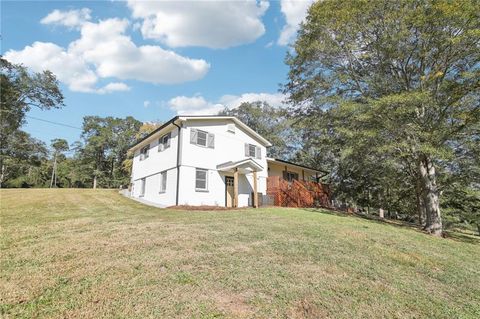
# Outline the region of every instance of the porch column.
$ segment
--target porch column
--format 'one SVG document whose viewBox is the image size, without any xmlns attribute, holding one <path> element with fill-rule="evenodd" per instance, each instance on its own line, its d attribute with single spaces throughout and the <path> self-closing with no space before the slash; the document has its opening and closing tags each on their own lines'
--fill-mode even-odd
<svg viewBox="0 0 480 319">
<path fill-rule="evenodd" d="M 256 208 L 258 208 L 258 199 L 257 182 L 257 171 L 253 171 L 253 189 L 254 193 L 253 200 L 253 206 Z"/>
<path fill-rule="evenodd" d="M 305 176 L 303 168 L 302 171 L 302 180 L 305 181 Z"/>
<path fill-rule="evenodd" d="M 238 168 L 235 168 L 234 173 L 234 192 L 233 207 L 238 207 Z"/>
</svg>

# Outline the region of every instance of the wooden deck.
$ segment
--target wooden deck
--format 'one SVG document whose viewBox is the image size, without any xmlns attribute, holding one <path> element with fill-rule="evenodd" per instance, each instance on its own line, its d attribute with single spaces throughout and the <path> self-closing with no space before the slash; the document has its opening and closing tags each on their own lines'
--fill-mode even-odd
<svg viewBox="0 0 480 319">
<path fill-rule="evenodd" d="M 294 180 L 289 182 L 278 176 L 272 176 L 267 178 L 267 195 L 272 196 L 273 200 L 275 206 L 292 207 L 330 207 L 330 190 L 328 185 L 309 181 Z"/>
</svg>

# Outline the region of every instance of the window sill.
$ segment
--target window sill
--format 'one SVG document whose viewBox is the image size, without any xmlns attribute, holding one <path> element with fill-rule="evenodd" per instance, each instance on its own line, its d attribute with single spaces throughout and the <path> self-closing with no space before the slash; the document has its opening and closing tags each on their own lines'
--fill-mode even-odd
<svg viewBox="0 0 480 319">
<path fill-rule="evenodd" d="M 210 149 L 208 148 L 213 149 L 214 149 L 214 148 L 206 146 L 207 145 L 203 146 L 205 145 L 196 144 L 192 143 L 193 145 L 198 146 L 200 147 Z"/>
<path fill-rule="evenodd" d="M 202 192 L 207 193 L 210 191 L 207 189 L 195 189 L 196 192 Z"/>
<path fill-rule="evenodd" d="M 167 192 L 165 191 L 160 191 L 159 194 L 165 194 Z"/>
</svg>

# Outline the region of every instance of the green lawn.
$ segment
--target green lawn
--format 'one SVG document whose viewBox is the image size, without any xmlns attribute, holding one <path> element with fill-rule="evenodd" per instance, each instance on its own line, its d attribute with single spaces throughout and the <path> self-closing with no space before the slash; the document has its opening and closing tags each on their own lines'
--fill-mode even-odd
<svg viewBox="0 0 480 319">
<path fill-rule="evenodd" d="M 433 238 L 414 229 L 318 210 L 271 208 L 213 212 L 164 210 L 145 206 L 127 199 L 110 190 L 33 190 L 1 190 L 1 242 L 0 317 L 13 318 L 99 318 L 103 317 L 126 318 L 317 318 L 480 318 L 480 242 L 471 236 L 470 240 Z"/>
</svg>

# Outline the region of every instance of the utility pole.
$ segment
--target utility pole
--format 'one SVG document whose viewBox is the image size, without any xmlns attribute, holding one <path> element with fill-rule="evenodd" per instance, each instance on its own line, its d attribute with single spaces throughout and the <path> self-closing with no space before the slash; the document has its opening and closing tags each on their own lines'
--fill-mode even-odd
<svg viewBox="0 0 480 319">
<path fill-rule="evenodd" d="M 56 170 L 56 161 L 57 153 L 55 150 L 54 157 L 54 163 L 52 171 L 51 181 L 50 188 L 54 187 L 53 186 L 55 180 L 55 188 L 56 186 L 57 177 Z"/>
</svg>

